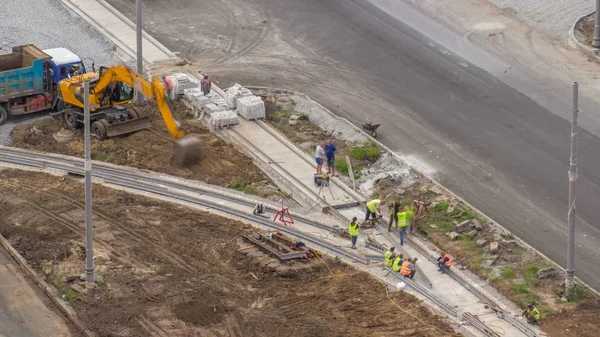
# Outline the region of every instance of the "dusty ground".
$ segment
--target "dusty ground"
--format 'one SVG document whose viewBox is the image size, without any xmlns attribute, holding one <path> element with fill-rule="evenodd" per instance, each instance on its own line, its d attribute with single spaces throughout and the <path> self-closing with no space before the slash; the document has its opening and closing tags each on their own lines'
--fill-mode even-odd
<svg viewBox="0 0 600 337">
<path fill-rule="evenodd" d="M 94 187 L 95 264 L 97 272 L 107 281 L 97 289 L 84 295 L 76 295 L 56 279 L 63 275 L 82 272 L 84 255 L 83 188 L 80 182 L 71 179 L 20 171 L 2 170 L 0 174 L 0 230 L 36 270 L 45 270 L 53 283 L 58 284 L 88 327 L 100 336 L 327 336 L 451 336 L 450 328 L 419 305 L 415 298 L 403 293 L 392 293 L 389 297 L 405 311 L 422 320 L 399 318 L 407 316 L 386 297 L 385 287 L 367 274 L 340 263 L 326 259 L 336 277 L 332 277 L 326 266 L 317 264 L 309 270 L 279 276 L 271 261 L 257 260 L 255 256 L 237 251 L 239 234 L 251 232 L 250 226 L 205 213 L 98 186 Z"/>
<path fill-rule="evenodd" d="M 166 129 L 164 123 L 154 108 L 147 107 L 145 111 L 153 116 L 152 128 L 144 130 L 128 135 L 113 138 L 103 141 L 92 140 L 92 158 L 120 165 L 126 165 L 202 181 L 212 184 L 228 187 L 235 187 L 242 190 L 251 185 L 255 194 L 259 191 L 266 196 L 274 189 L 265 188 L 269 179 L 255 166 L 250 158 L 239 152 L 235 148 L 208 131 L 200 122 L 192 120 L 182 122 L 183 132 L 187 135 L 192 135 L 200 137 L 203 143 L 200 162 L 188 167 L 179 167 L 171 164 L 173 141 Z M 57 143 L 51 135 L 64 127 L 63 121 L 49 118 L 26 124 L 16 126 L 12 133 L 13 142 L 12 146 L 34 150 L 82 157 L 84 149 L 83 131 L 78 129 L 74 139 L 66 143 Z M 176 109 L 180 114 L 187 110 L 182 105 L 178 104 Z"/>
</svg>

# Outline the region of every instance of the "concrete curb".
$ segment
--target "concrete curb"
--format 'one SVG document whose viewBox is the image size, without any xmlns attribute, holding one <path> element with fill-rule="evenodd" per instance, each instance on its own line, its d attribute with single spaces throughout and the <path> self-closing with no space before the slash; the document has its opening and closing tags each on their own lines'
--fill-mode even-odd
<svg viewBox="0 0 600 337">
<path fill-rule="evenodd" d="M 600 63 L 600 56 L 596 53 L 596 49 L 581 42 L 576 38 L 575 34 L 578 24 L 589 16 L 595 13 L 595 11 L 593 11 L 580 17 L 574 22 L 569 32 L 569 38 L 568 40 L 570 45 L 576 48 L 585 54 L 593 59 L 596 63 Z"/>
<path fill-rule="evenodd" d="M 86 337 L 97 337 L 94 333 L 85 328 L 83 324 L 76 315 L 76 313 L 69 306 L 66 302 L 61 299 L 59 294 L 53 286 L 49 286 L 28 264 L 24 258 L 20 255 L 4 237 L 5 236 L 0 235 L 0 243 L 3 247 L 13 258 L 28 275 L 40 288 L 48 297 L 78 329 L 81 330 Z"/>
<path fill-rule="evenodd" d="M 391 155 L 395 157 L 398 161 L 410 167 L 415 172 L 430 180 L 434 185 L 442 190 L 473 210 L 480 216 L 496 227 L 507 233 L 512 233 L 504 227 L 494 220 L 459 196 L 455 194 L 433 178 L 419 171 L 402 160 L 401 157 L 385 145 L 380 142 L 366 133 L 347 119 L 336 115 L 328 109 L 323 106 L 319 103 L 313 100 L 305 94 L 285 89 L 264 87 L 260 86 L 248 86 L 246 87 L 252 90 L 257 90 L 274 91 L 282 93 L 286 93 L 300 96 L 312 102 L 332 117 L 349 124 L 357 131 L 363 133 L 366 137 L 379 146 Z M 565 269 L 557 264 L 544 254 L 519 238 L 513 235 L 518 244 L 527 249 L 536 253 L 566 273 Z M 600 297 L 600 292 L 592 288 L 580 279 L 576 277 L 577 282 L 587 288 L 596 296 Z"/>
</svg>

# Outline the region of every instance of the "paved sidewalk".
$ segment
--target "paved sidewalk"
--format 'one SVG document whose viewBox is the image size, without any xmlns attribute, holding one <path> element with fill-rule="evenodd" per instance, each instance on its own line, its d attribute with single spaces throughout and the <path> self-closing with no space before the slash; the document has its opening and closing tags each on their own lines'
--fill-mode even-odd
<svg viewBox="0 0 600 337">
<path fill-rule="evenodd" d="M 26 278 L 18 265 L 4 249 L 0 247 L 0 337 L 65 337 L 72 336 L 67 320 L 56 310 L 51 309 L 53 304 L 40 289 Z"/>
</svg>

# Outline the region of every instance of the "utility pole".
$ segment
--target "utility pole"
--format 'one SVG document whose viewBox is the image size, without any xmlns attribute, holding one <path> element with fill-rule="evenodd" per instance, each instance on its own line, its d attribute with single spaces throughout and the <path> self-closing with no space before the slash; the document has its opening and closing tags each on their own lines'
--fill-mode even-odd
<svg viewBox="0 0 600 337">
<path fill-rule="evenodd" d="M 592 47 L 596 48 L 600 48 L 600 0 L 596 0 L 595 2 L 596 6 L 595 17 L 594 38 L 593 37 Z"/>
<path fill-rule="evenodd" d="M 92 288 L 95 286 L 95 280 L 93 258 L 93 237 L 92 214 L 92 181 L 90 143 L 90 126 L 89 81 L 84 81 L 84 116 L 85 138 L 85 188 L 86 238 L 86 265 L 85 270 L 86 288 Z"/>
<path fill-rule="evenodd" d="M 136 53 L 137 59 L 137 72 L 142 75 L 144 74 L 143 69 L 142 46 L 142 11 L 141 0 L 136 0 L 136 41 L 137 49 Z M 142 93 L 138 89 L 136 101 L 139 103 L 143 102 L 144 98 Z"/>
<path fill-rule="evenodd" d="M 566 278 L 565 282 L 567 295 L 571 294 L 575 284 L 574 276 L 575 274 L 574 255 L 575 243 L 575 228 L 576 206 L 576 182 L 578 173 L 577 166 L 577 130 L 578 106 L 578 83 L 574 81 L 573 88 L 573 110 L 571 128 L 571 142 L 570 165 L 568 174 L 569 180 L 569 195 L 568 218 L 568 244 L 567 261 Z"/>
</svg>

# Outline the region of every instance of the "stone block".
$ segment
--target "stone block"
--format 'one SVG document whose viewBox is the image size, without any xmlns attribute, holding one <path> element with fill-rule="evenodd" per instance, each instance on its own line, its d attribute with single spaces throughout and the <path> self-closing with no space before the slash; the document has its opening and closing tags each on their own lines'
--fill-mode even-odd
<svg viewBox="0 0 600 337">
<path fill-rule="evenodd" d="M 477 231 L 475 230 L 473 230 L 465 234 L 466 235 L 472 238 L 476 236 L 477 235 Z"/>
<path fill-rule="evenodd" d="M 80 279 L 81 274 L 77 273 L 79 274 L 67 274 L 64 276 L 68 282 Z M 84 275 L 85 277 L 85 274 Z"/>
<path fill-rule="evenodd" d="M 203 97 L 204 95 L 202 92 L 200 88 L 196 87 L 197 88 L 193 88 L 185 89 L 183 95 L 184 99 L 191 103 L 193 103 L 196 99 L 198 97 Z"/>
<path fill-rule="evenodd" d="M 460 235 L 460 234 L 453 231 L 446 234 L 450 237 L 451 240 L 456 240 Z"/>
<path fill-rule="evenodd" d="M 499 249 L 499 245 L 498 242 L 494 242 L 490 243 L 490 252 L 493 253 L 497 253 Z"/>
<path fill-rule="evenodd" d="M 516 240 L 505 240 L 501 243 L 504 245 L 508 247 L 516 247 L 518 246 L 518 242 L 517 244 Z"/>
<path fill-rule="evenodd" d="M 470 221 L 468 220 L 466 220 L 460 223 L 454 222 L 456 227 L 455 230 L 460 233 L 462 233 L 470 229 Z"/>
<path fill-rule="evenodd" d="M 544 279 L 557 278 L 562 276 L 563 274 L 562 272 L 554 267 L 547 267 L 549 268 L 540 269 L 537 273 L 537 278 L 541 280 Z"/>
<path fill-rule="evenodd" d="M 238 100 L 239 99 L 243 97 L 252 96 L 253 96 L 252 92 L 248 89 L 238 84 L 235 84 L 235 85 L 228 89 L 227 91 L 226 100 L 228 105 L 233 109 L 237 108 Z"/>
<path fill-rule="evenodd" d="M 215 129 L 233 125 L 237 125 L 241 123 L 240 122 L 238 115 L 234 112 L 230 110 L 226 111 L 221 111 L 212 113 L 208 122 L 209 128 L 214 131 Z"/>
<path fill-rule="evenodd" d="M 72 290 L 76 292 L 81 294 L 85 292 L 85 290 L 81 285 L 77 284 L 72 284 L 70 287 Z"/>
<path fill-rule="evenodd" d="M 502 241 L 502 236 L 500 234 L 496 233 L 494 235 L 494 241 Z"/>
<path fill-rule="evenodd" d="M 212 103 L 212 101 L 210 97 L 208 96 L 197 96 L 199 97 L 195 97 L 193 102 L 192 103 L 192 104 L 196 109 L 201 110 L 208 104 Z"/>
<path fill-rule="evenodd" d="M 204 112 L 209 115 L 211 115 L 216 112 L 221 112 L 226 110 L 226 108 L 221 106 L 217 106 L 217 105 L 213 103 L 209 103 L 204 106 Z"/>
<path fill-rule="evenodd" d="M 261 98 L 256 96 L 245 96 L 237 100 L 237 113 L 241 116 L 247 120 L 251 120 L 262 119 L 266 118 L 265 105 Z"/>
<path fill-rule="evenodd" d="M 483 226 L 477 219 L 473 219 L 472 222 L 473 227 L 478 231 L 483 231 Z"/>
<path fill-rule="evenodd" d="M 488 241 L 484 239 L 480 239 L 476 241 L 476 243 L 479 247 L 483 247 L 487 242 Z"/>
</svg>

